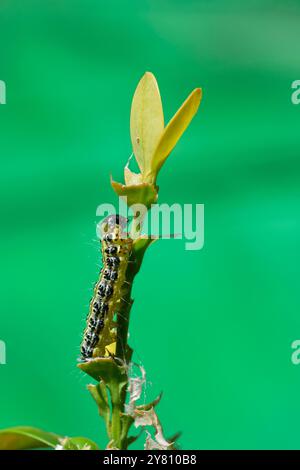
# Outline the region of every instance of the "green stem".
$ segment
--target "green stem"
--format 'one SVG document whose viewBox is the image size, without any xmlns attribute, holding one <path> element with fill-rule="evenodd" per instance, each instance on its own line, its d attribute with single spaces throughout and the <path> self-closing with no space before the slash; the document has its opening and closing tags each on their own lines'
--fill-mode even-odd
<svg viewBox="0 0 300 470">
<path fill-rule="evenodd" d="M 114 401 L 113 392 L 112 394 L 112 406 L 111 427 L 110 431 L 111 433 L 111 438 L 113 442 L 113 447 L 117 448 L 118 449 L 122 449 L 123 447 L 121 441 L 122 427 L 121 414 L 121 410 L 119 398 L 118 396 L 116 401 L 115 399 Z"/>
<path fill-rule="evenodd" d="M 128 441 L 128 433 L 131 422 L 128 417 L 124 415 L 128 384 L 128 370 L 133 350 L 128 346 L 128 331 L 129 327 L 130 313 L 133 302 L 131 298 L 132 285 L 135 277 L 139 270 L 146 247 L 146 245 L 143 250 L 136 253 L 134 249 L 131 255 L 126 273 L 126 281 L 122 293 L 122 300 L 120 309 L 117 316 L 117 333 L 116 358 L 121 359 L 125 366 L 126 379 L 124 384 L 124 376 L 121 383 L 116 382 L 114 386 L 110 389 L 111 395 L 112 412 L 111 415 L 111 436 L 114 446 L 120 449 L 127 449 Z"/>
</svg>

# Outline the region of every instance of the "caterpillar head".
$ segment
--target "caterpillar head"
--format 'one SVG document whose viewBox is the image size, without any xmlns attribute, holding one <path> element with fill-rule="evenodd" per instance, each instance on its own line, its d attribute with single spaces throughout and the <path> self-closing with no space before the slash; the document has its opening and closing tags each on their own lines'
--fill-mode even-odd
<svg viewBox="0 0 300 470">
<path fill-rule="evenodd" d="M 110 215 L 108 216 L 104 219 L 103 220 L 101 224 L 101 231 L 106 240 L 112 240 L 118 238 L 125 238 L 126 236 L 126 230 L 128 222 L 127 218 L 117 214 L 115 215 Z"/>
</svg>

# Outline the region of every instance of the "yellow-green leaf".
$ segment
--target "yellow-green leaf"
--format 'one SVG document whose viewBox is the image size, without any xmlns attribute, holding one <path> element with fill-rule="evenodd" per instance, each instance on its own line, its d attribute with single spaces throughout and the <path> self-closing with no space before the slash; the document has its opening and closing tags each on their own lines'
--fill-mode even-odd
<svg viewBox="0 0 300 470">
<path fill-rule="evenodd" d="M 128 186 L 133 185 L 137 185 L 142 183 L 142 174 L 133 172 L 126 166 L 124 169 L 124 174 L 125 184 Z"/>
<path fill-rule="evenodd" d="M 155 203 L 157 199 L 158 195 L 158 189 L 154 184 L 145 183 L 134 185 L 127 186 L 117 182 L 111 180 L 111 184 L 114 190 L 118 196 L 126 200 L 128 207 L 130 207 L 135 204 L 142 204 L 148 208 L 150 208 L 151 204 Z"/>
<path fill-rule="evenodd" d="M 162 104 L 159 90 L 157 82 L 153 74 L 147 71 L 141 79 L 134 93 L 131 109 L 130 122 L 130 129 L 133 152 L 142 173 L 148 173 L 150 169 L 150 165 L 152 156 L 164 129 L 164 121 Z"/>
<path fill-rule="evenodd" d="M 155 180 L 159 170 L 170 153 L 188 126 L 198 109 L 202 96 L 202 90 L 198 88 L 191 93 L 167 125 L 159 141 L 154 153 L 151 165 L 151 173 L 149 180 Z"/>
<path fill-rule="evenodd" d="M 83 371 L 92 377 L 99 382 L 102 380 L 109 386 L 112 382 L 121 383 L 127 381 L 127 377 L 125 368 L 121 366 L 117 365 L 113 358 L 108 357 L 106 358 L 95 358 L 86 362 L 79 363 L 77 366 Z"/>
</svg>

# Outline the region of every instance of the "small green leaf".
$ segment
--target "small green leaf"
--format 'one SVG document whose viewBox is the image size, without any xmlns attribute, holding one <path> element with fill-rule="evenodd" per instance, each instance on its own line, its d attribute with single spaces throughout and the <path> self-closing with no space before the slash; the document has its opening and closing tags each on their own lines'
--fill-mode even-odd
<svg viewBox="0 0 300 470">
<path fill-rule="evenodd" d="M 87 387 L 98 406 L 99 414 L 104 418 L 106 425 L 107 429 L 109 429 L 110 425 L 110 409 L 108 399 L 107 387 L 106 386 L 103 382 L 101 382 L 96 385 L 91 384 Z"/>
<path fill-rule="evenodd" d="M 55 434 L 51 433 L 45 432 L 39 429 L 31 427 L 19 426 L 21 427 L 14 427 L 6 429 L 0 431 L 0 450 L 21 450 L 39 448 L 55 448 L 59 444 L 61 437 Z"/>
<path fill-rule="evenodd" d="M 133 250 L 135 257 L 138 261 L 140 264 L 142 260 L 146 250 L 153 243 L 157 241 L 157 238 L 151 238 L 151 236 L 141 235 L 140 237 L 133 241 Z"/>
<path fill-rule="evenodd" d="M 132 260 L 131 258 L 132 264 L 130 267 L 131 273 L 129 273 L 133 276 L 135 276 L 138 272 L 140 268 L 143 258 L 147 248 L 153 243 L 157 240 L 154 238 L 149 237 L 145 236 L 139 236 L 141 237 L 135 239 L 133 243 Z"/>
<path fill-rule="evenodd" d="M 78 367 L 83 371 L 92 377 L 98 382 L 102 380 L 108 385 L 112 382 L 116 382 L 120 383 L 127 380 L 126 370 L 124 366 L 119 366 L 113 358 L 109 357 L 105 357 L 101 358 L 95 358 L 78 364 Z"/>
<path fill-rule="evenodd" d="M 144 255 L 144 253 L 149 246 L 156 241 L 157 241 L 157 238 L 153 238 L 146 236 L 142 235 L 133 242 L 133 250 L 135 254 L 136 257 L 139 257 Z"/>
<path fill-rule="evenodd" d="M 99 450 L 99 448 L 96 443 L 91 440 L 84 437 L 74 437 L 72 438 L 65 438 L 60 441 L 60 446 L 61 446 L 60 450 Z"/>
<path fill-rule="evenodd" d="M 202 95 L 202 90 L 197 87 L 189 96 L 175 114 L 166 127 L 163 132 L 153 155 L 151 166 L 151 171 L 150 175 L 147 175 L 147 181 L 154 182 L 161 167 L 172 150 L 190 123 L 197 111 L 201 101 Z"/>
<path fill-rule="evenodd" d="M 114 190 L 119 197 L 125 197 L 128 199 L 126 200 L 128 207 L 129 207 L 135 204 L 142 204 L 148 208 L 157 201 L 158 195 L 158 187 L 153 184 L 148 183 L 144 183 L 140 184 L 127 186 L 117 182 L 111 180 L 111 184 Z"/>
<path fill-rule="evenodd" d="M 146 72 L 141 79 L 135 91 L 132 102 L 130 120 L 130 129 L 133 151 L 140 169 L 142 173 L 148 173 L 152 156 L 163 131 L 164 127 L 164 120 L 162 104 L 157 81 L 152 73 Z"/>
</svg>

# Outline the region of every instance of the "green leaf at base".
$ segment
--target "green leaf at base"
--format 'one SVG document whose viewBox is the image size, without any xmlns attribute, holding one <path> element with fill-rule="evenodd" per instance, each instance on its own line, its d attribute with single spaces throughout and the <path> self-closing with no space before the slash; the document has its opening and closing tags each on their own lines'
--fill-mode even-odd
<svg viewBox="0 0 300 470">
<path fill-rule="evenodd" d="M 60 441 L 60 445 L 58 450 L 99 450 L 99 449 L 96 443 L 84 437 L 75 437 L 73 438 L 65 438 Z"/>
<path fill-rule="evenodd" d="M 0 450 L 19 450 L 43 448 L 55 448 L 59 444 L 61 437 L 55 434 L 46 432 L 36 428 L 23 426 L 18 427 L 14 427 L 6 429 L 0 431 Z"/>
</svg>

